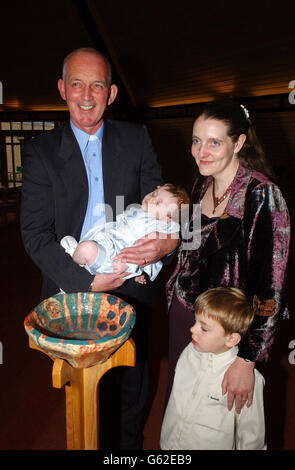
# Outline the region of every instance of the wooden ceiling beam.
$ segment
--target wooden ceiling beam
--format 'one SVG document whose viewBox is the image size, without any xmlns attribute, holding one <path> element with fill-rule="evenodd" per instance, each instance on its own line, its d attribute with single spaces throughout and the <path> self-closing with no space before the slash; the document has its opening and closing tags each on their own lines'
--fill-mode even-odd
<svg viewBox="0 0 295 470">
<path fill-rule="evenodd" d="M 94 45 L 95 50 L 96 49 L 106 56 L 107 59 L 111 62 L 112 66 L 113 83 L 116 83 L 119 89 L 119 97 L 120 101 L 123 101 L 124 107 L 131 109 L 134 107 L 134 102 L 132 96 L 130 96 L 130 92 L 127 91 L 124 81 L 120 75 L 117 65 L 113 59 L 112 51 L 110 51 L 101 35 L 98 24 L 97 17 L 98 16 L 94 14 L 93 5 L 91 9 L 89 6 L 91 2 L 87 2 L 87 0 L 73 0 L 73 4 L 84 25 L 84 26 L 88 33 L 90 38 Z"/>
</svg>

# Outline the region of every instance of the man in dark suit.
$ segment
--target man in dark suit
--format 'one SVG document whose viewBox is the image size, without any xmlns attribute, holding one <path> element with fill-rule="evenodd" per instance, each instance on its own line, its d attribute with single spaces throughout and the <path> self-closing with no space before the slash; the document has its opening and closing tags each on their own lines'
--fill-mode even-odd
<svg viewBox="0 0 295 470">
<path fill-rule="evenodd" d="M 78 49 L 67 56 L 64 63 L 63 78 L 57 82 L 61 97 L 67 102 L 71 121 L 64 126 L 36 137 L 27 144 L 23 166 L 23 177 L 21 219 L 21 228 L 24 245 L 29 255 L 41 270 L 43 276 L 42 299 L 58 293 L 60 288 L 66 292 L 90 291 L 97 292 L 112 292 L 135 306 L 137 318 L 133 334 L 135 340 L 137 362 L 135 368 L 127 368 L 122 376 L 121 385 L 120 435 L 119 448 L 124 449 L 140 449 L 142 442 L 140 423 L 147 392 L 147 330 L 149 314 L 155 303 L 159 290 L 159 280 L 142 285 L 130 280 L 124 282 L 124 274 L 101 274 L 94 276 L 74 262 L 58 243 L 64 235 L 71 235 L 77 239 L 102 217 L 101 221 L 110 218 L 108 213 L 122 212 L 130 203 L 140 203 L 143 197 L 162 183 L 161 173 L 152 144 L 144 126 L 104 119 L 104 111 L 116 98 L 117 88 L 111 81 L 110 64 L 100 53 L 92 49 Z M 154 262 L 175 249 L 178 240 L 157 238 L 145 240 L 133 251 L 140 266 Z M 89 136 L 96 135 L 97 142 L 91 163 L 87 151 Z M 97 214 L 96 208 L 102 205 L 106 208 L 105 212 Z M 122 196 L 118 207 L 116 196 Z"/>
</svg>

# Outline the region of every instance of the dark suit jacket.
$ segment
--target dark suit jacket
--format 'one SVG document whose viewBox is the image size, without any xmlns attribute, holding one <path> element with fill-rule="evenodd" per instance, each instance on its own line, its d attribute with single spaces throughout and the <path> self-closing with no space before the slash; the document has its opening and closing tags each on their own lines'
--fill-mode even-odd
<svg viewBox="0 0 295 470">
<path fill-rule="evenodd" d="M 71 235 L 79 240 L 88 202 L 88 181 L 82 155 L 69 123 L 63 126 L 34 138 L 27 143 L 23 165 L 23 177 L 21 215 L 21 228 L 24 245 L 27 252 L 43 273 L 42 299 L 58 293 L 60 287 L 66 292 L 86 291 L 94 277 L 90 273 L 73 262 L 71 258 L 58 243 L 64 235 Z M 162 182 L 160 168 L 145 126 L 109 120 L 105 120 L 102 147 L 102 157 L 105 203 L 112 207 L 114 220 L 116 216 L 116 196 L 124 196 L 124 206 L 118 208 L 117 213 L 122 212 L 129 204 L 140 203 L 144 196 Z M 159 279 L 145 286 L 137 283 L 131 278 L 116 293 L 127 300 L 152 305 L 159 288 Z"/>
</svg>

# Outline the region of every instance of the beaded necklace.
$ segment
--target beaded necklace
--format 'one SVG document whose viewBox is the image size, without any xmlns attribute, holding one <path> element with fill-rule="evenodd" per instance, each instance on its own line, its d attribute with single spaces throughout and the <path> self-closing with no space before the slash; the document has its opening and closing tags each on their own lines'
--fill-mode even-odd
<svg viewBox="0 0 295 470">
<path fill-rule="evenodd" d="M 231 182 L 231 183 L 226 190 L 223 195 L 219 198 L 215 196 L 215 181 L 213 177 L 212 193 L 213 201 L 214 210 L 213 208 L 213 213 L 214 213 L 218 205 L 220 205 L 226 198 L 230 192 L 232 188 L 233 182 Z"/>
</svg>

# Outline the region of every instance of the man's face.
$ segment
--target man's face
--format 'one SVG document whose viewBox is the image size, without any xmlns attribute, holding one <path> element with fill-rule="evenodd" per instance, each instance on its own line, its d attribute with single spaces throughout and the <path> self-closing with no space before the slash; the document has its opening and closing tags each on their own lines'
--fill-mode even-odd
<svg viewBox="0 0 295 470">
<path fill-rule="evenodd" d="M 88 134 L 94 134 L 101 125 L 106 107 L 112 103 L 116 97 L 117 91 L 116 85 L 109 85 L 108 80 L 108 68 L 103 58 L 91 52 L 78 52 L 69 58 L 66 68 L 66 75 L 64 80 L 60 79 L 58 82 L 58 86 L 61 96 L 67 103 L 69 110 L 71 119 L 74 125 Z"/>
</svg>

